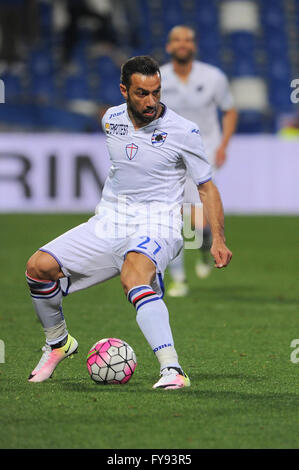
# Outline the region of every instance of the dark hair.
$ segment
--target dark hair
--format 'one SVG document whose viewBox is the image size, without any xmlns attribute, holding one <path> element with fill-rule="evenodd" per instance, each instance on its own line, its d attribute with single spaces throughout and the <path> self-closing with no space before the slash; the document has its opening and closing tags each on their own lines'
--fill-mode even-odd
<svg viewBox="0 0 299 470">
<path fill-rule="evenodd" d="M 131 58 L 124 63 L 121 68 L 121 75 L 120 80 L 122 84 L 126 86 L 127 90 L 129 89 L 131 82 L 131 76 L 135 73 L 139 73 L 143 75 L 150 76 L 154 75 L 158 72 L 160 74 L 159 64 L 156 60 L 149 56 L 137 56 Z"/>
</svg>

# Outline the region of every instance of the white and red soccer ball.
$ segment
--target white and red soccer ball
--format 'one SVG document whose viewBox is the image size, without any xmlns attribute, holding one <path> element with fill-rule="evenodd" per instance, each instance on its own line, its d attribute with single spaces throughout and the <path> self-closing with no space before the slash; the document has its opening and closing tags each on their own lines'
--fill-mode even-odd
<svg viewBox="0 0 299 470">
<path fill-rule="evenodd" d="M 136 355 L 134 351 L 125 341 L 115 338 L 106 338 L 95 343 L 90 350 L 87 356 L 87 368 L 90 375 L 91 379 L 100 384 L 126 384 L 131 378 L 137 365 Z"/>
</svg>

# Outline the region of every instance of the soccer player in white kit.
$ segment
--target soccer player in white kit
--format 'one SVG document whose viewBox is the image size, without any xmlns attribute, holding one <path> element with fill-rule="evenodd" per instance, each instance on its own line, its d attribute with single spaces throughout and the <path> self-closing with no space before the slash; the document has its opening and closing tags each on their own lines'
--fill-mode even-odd
<svg viewBox="0 0 299 470">
<path fill-rule="evenodd" d="M 172 59 L 171 63 L 161 66 L 162 88 L 162 101 L 174 111 L 197 124 L 202 138 L 207 158 L 211 165 L 214 173 L 225 162 L 227 146 L 236 126 L 237 116 L 227 78 L 219 68 L 194 59 L 196 52 L 195 33 L 193 29 L 185 26 L 176 26 L 170 31 L 166 48 Z M 196 227 L 202 240 L 201 255 L 197 260 L 195 268 L 198 277 L 203 278 L 209 274 L 212 268 L 212 259 L 210 255 L 211 239 L 211 230 L 203 213 L 203 227 Z M 171 296 L 185 296 L 188 292 L 184 264 L 184 254 L 182 249 L 179 255 L 169 266 L 169 271 L 173 280 L 167 292 Z M 185 189 L 184 202 L 192 204 L 192 221 L 195 225 L 195 217 L 201 222 L 200 205 L 196 213 L 195 204 L 200 203 L 198 191 L 191 177 L 187 176 Z M 218 110 L 222 110 L 222 133 L 218 117 Z"/>
<path fill-rule="evenodd" d="M 41 382 L 49 378 L 59 363 L 77 350 L 78 342 L 68 333 L 62 309 L 63 296 L 102 282 L 119 275 L 124 292 L 129 302 L 135 307 L 137 323 L 157 358 L 160 365 L 161 377 L 152 388 L 175 389 L 190 386 L 190 380 L 182 370 L 174 344 L 167 308 L 163 300 L 163 274 L 170 260 L 174 258 L 182 247 L 181 225 L 181 209 L 185 179 L 187 169 L 194 179 L 206 208 L 213 235 L 213 245 L 211 251 L 219 269 L 229 264 L 232 254 L 225 244 L 223 212 L 219 192 L 211 180 L 211 168 L 206 159 L 201 140 L 194 123 L 181 117 L 160 102 L 161 84 L 159 66 L 151 57 L 141 56 L 130 59 L 122 66 L 120 90 L 126 102 L 118 106 L 108 109 L 102 120 L 111 161 L 111 168 L 103 190 L 102 197 L 93 217 L 40 248 L 28 261 L 26 275 L 33 303 L 46 335 L 46 345 L 41 359 L 29 377 L 29 382 Z"/>
</svg>

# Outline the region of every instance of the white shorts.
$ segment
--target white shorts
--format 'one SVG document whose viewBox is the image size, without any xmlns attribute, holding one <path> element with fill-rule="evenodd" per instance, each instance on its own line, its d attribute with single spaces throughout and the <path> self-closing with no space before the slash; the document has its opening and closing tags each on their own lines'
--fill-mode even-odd
<svg viewBox="0 0 299 470">
<path fill-rule="evenodd" d="M 162 297 L 164 293 L 163 282 L 164 272 L 169 262 L 176 256 L 183 246 L 182 238 L 177 238 L 170 243 L 166 238 L 150 237 L 140 232 L 131 237 L 121 238 L 100 238 L 101 226 L 103 222 L 100 216 L 95 215 L 86 222 L 68 231 L 40 248 L 40 250 L 50 254 L 56 259 L 66 277 L 61 280 L 62 288 L 64 295 L 90 287 L 119 275 L 127 253 L 131 251 L 143 253 L 156 265 L 156 277 L 152 285 L 153 289 Z"/>
</svg>

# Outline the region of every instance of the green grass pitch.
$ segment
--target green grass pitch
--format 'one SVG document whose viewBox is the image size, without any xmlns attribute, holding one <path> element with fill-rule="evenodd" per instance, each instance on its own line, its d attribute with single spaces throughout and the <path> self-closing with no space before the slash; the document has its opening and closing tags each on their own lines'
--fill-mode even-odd
<svg viewBox="0 0 299 470">
<path fill-rule="evenodd" d="M 86 220 L 87 215 L 1 215 L 1 288 L 0 337 L 5 343 L 5 363 L 0 363 L 0 448 L 9 448 L 192 449 L 295 448 L 299 448 L 299 364 L 290 361 L 292 339 L 299 338 L 298 260 L 299 219 L 295 217 L 256 217 L 226 216 L 226 240 L 234 255 L 231 265 L 223 270 L 215 270 L 208 279 L 199 281 L 194 274 L 194 251 L 186 251 L 187 270 L 191 291 L 187 298 L 173 299 L 165 297 L 170 313 L 175 342 L 182 366 L 190 376 L 192 385 L 190 389 L 174 391 L 151 390 L 160 373 L 157 362 L 136 324 L 134 308 L 125 300 L 118 278 L 70 296 L 64 300 L 64 311 L 69 330 L 79 341 L 79 354 L 59 365 L 52 379 L 40 384 L 28 384 L 27 377 L 40 358 L 44 337 L 32 307 L 24 276 L 26 259 L 40 246 L 66 230 Z M 87 352 L 94 342 L 108 336 L 121 337 L 136 350 L 138 365 L 132 380 L 125 386 L 103 386 L 93 383 L 88 375 L 85 362 Z"/>
</svg>

